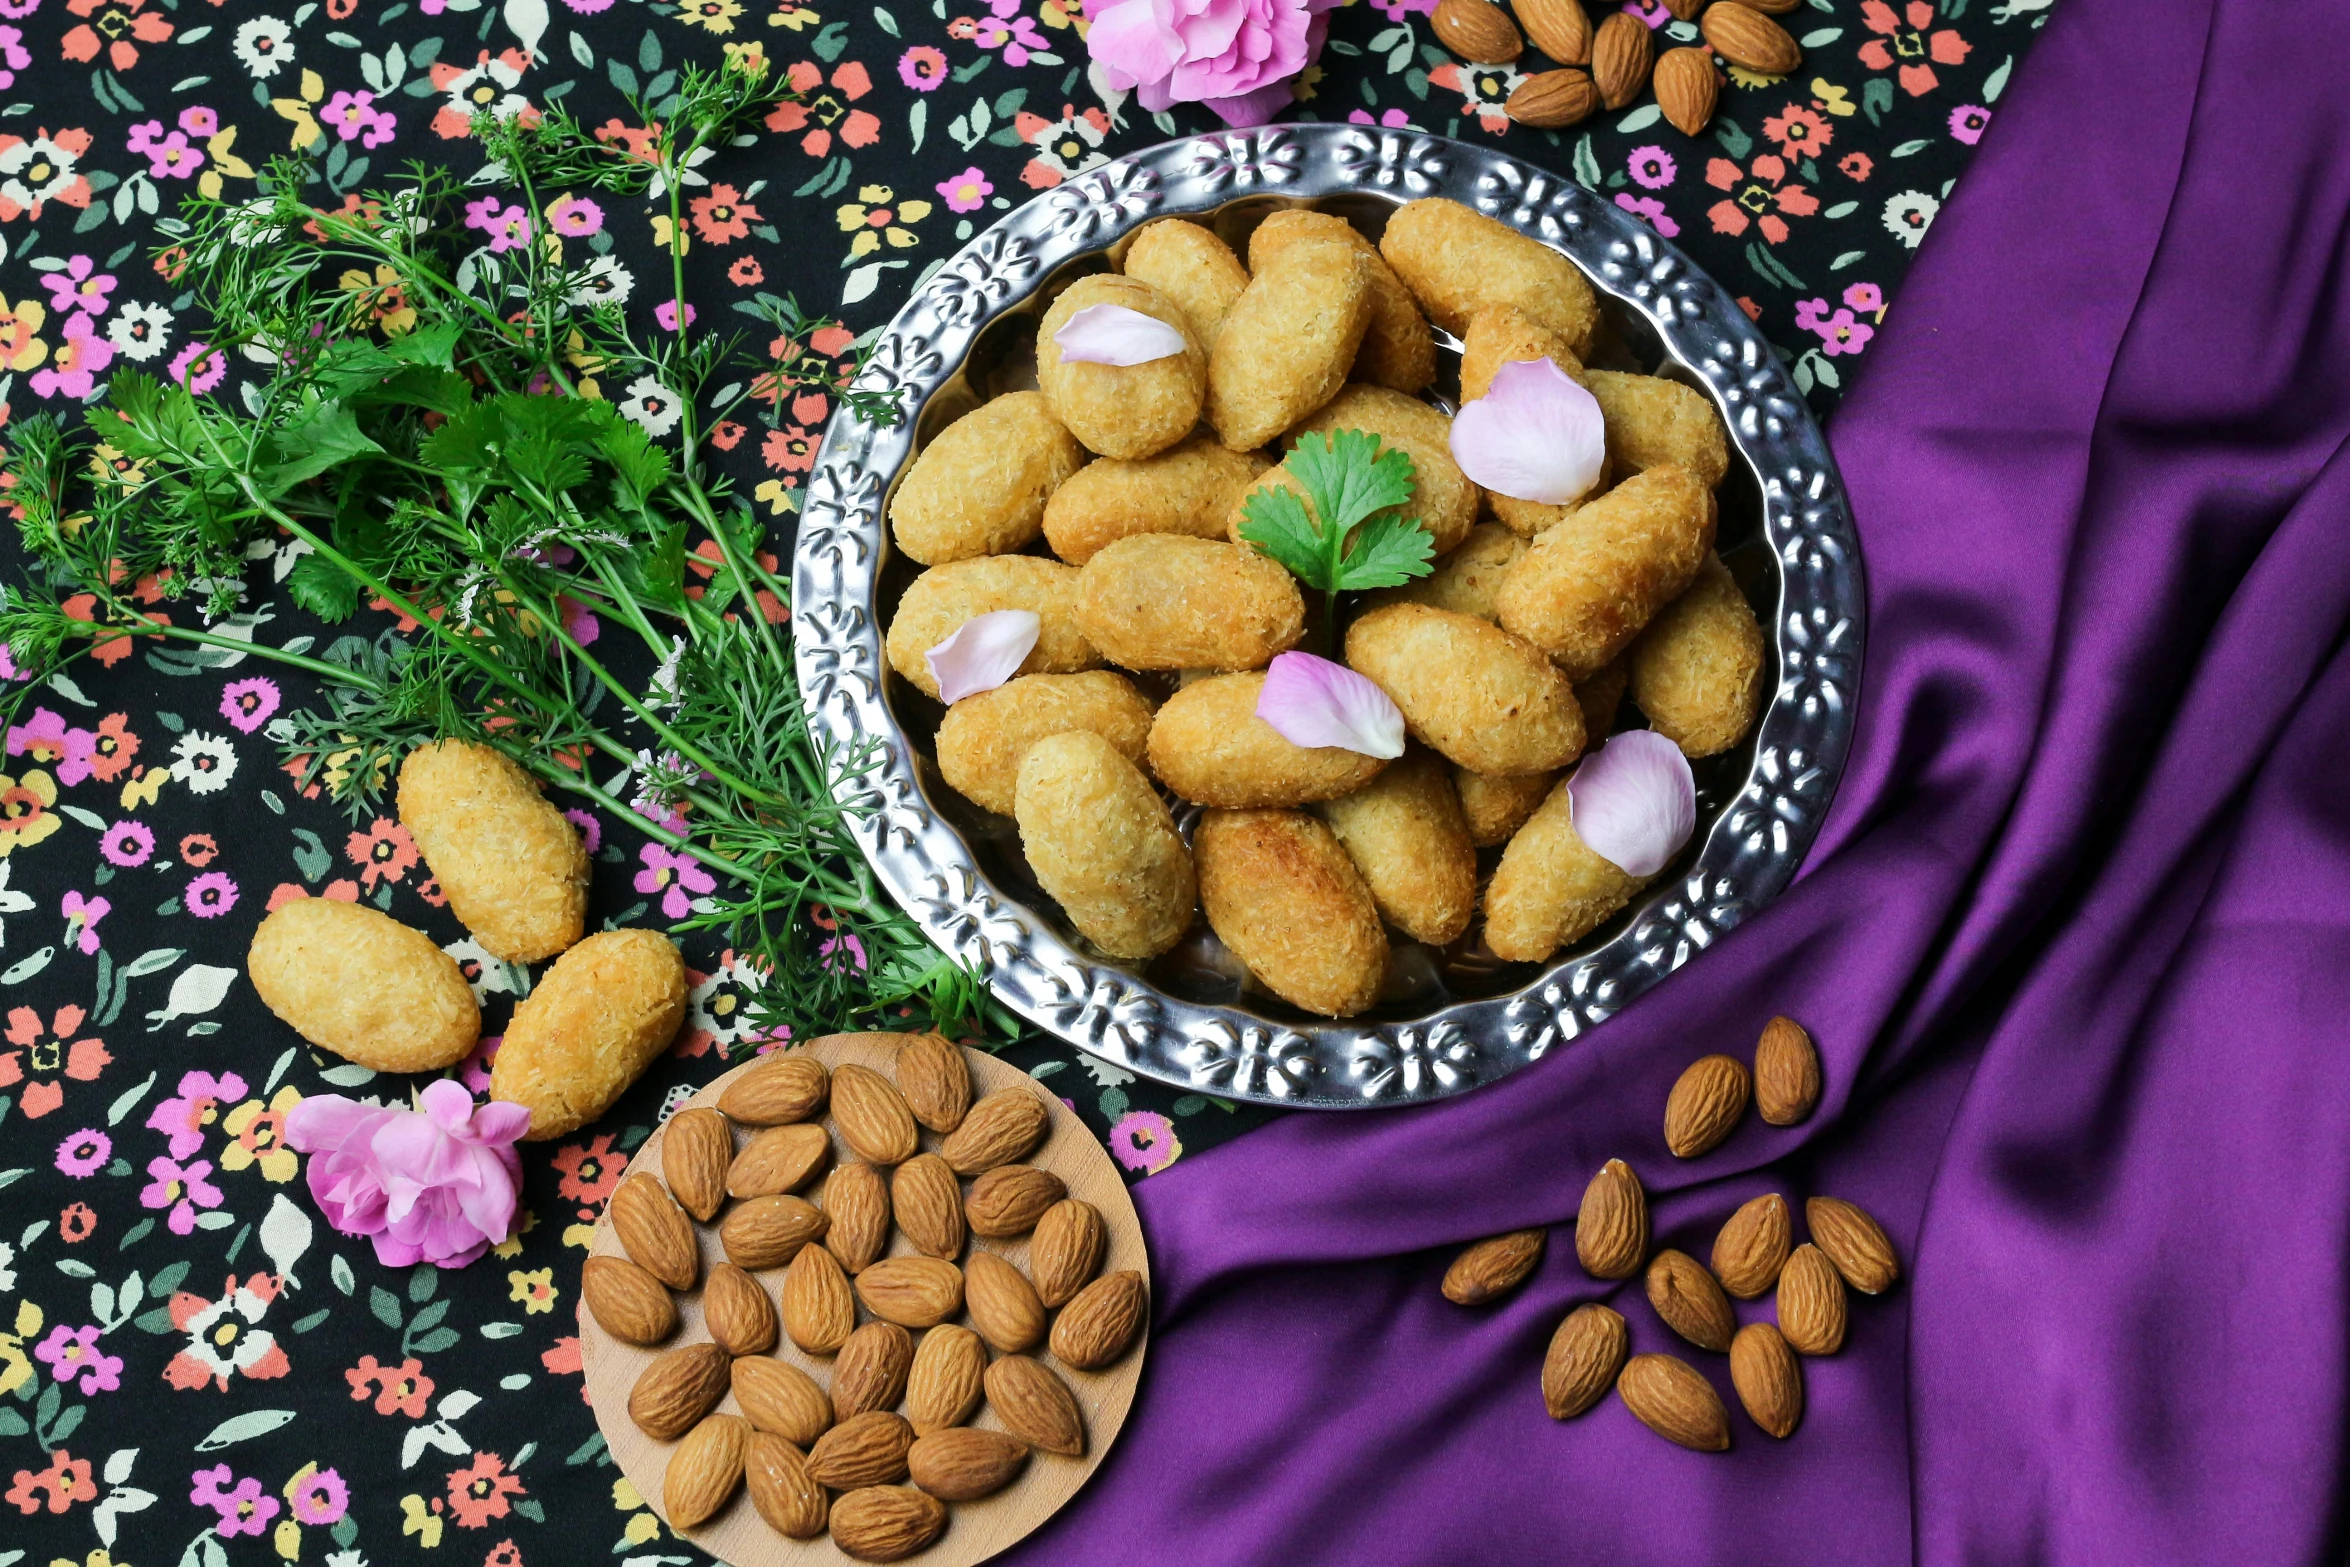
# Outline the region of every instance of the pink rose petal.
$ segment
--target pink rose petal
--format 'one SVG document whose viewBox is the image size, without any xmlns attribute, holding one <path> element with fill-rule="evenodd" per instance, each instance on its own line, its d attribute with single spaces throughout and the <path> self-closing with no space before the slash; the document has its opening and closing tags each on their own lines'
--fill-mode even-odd
<svg viewBox="0 0 2350 1567">
<path fill-rule="evenodd" d="M 1449 448 L 1464 473 L 1482 487 L 1516 499 L 1555 505 L 1576 499 L 1597 483 L 1605 457 L 1603 416 L 1595 398 L 1548 359 L 1508 362 L 1496 372 L 1486 395 L 1462 406 L 1452 423 Z"/>
<path fill-rule="evenodd" d="M 925 653 L 925 662 L 937 683 L 941 700 L 951 705 L 965 697 L 996 689 L 1013 677 L 1035 646 L 1042 628 L 1039 616 L 1031 610 L 1006 610 L 981 614 L 962 624 L 952 635 Z"/>
<path fill-rule="evenodd" d="M 1645 878 L 1660 872 L 1694 832 L 1696 813 L 1694 782 L 1689 764 L 1677 744 L 1650 730 L 1636 730 L 1615 735 L 1597 752 L 1586 756 L 1569 780 L 1573 827 L 1585 845 L 1629 875 Z"/>
<path fill-rule="evenodd" d="M 1404 751 L 1405 725 L 1401 711 L 1377 684 L 1343 665 L 1302 652 L 1286 652 L 1271 660 L 1255 713 L 1294 745 L 1310 748 L 1336 747 L 1379 758 L 1394 759 Z"/>
<path fill-rule="evenodd" d="M 1118 305 L 1104 303 L 1075 311 L 1053 335 L 1063 363 L 1093 363 L 1117 366 L 1133 366 L 1185 353 L 1187 344 L 1180 330 L 1148 314 Z"/>
<path fill-rule="evenodd" d="M 360 1105 L 336 1095 L 313 1096 L 289 1112 L 284 1133 L 288 1146 L 308 1154 L 307 1177 L 311 1194 L 336 1230 L 371 1237 L 380 1262 L 396 1267 L 427 1260 L 443 1267 L 463 1266 L 506 1237 L 513 1224 L 521 1166 L 512 1144 L 528 1129 L 528 1112 L 506 1104 L 475 1105 L 463 1086 L 444 1078 L 425 1087 L 422 1110 Z"/>
</svg>

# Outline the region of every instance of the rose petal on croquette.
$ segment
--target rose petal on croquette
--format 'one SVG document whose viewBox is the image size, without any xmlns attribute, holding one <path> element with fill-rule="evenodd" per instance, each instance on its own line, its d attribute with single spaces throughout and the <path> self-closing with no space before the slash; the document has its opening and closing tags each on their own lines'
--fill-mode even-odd
<svg viewBox="0 0 2350 1567">
<path fill-rule="evenodd" d="M 1302 747 L 1336 747 L 1387 760 L 1399 757 L 1404 751 L 1405 721 L 1400 709 L 1377 684 L 1341 664 L 1293 650 L 1276 656 L 1268 666 L 1255 713 L 1292 744 Z"/>
<path fill-rule="evenodd" d="M 1078 310 L 1053 334 L 1063 362 L 1093 363 L 1124 367 L 1138 365 L 1185 353 L 1187 347 L 1182 331 L 1152 316 L 1124 306 L 1103 303 Z"/>
<path fill-rule="evenodd" d="M 950 705 L 965 697 L 994 690 L 1012 678 L 1038 643 L 1042 622 L 1037 612 L 1026 610 L 1000 610 L 977 615 L 959 626 L 954 633 L 924 653 L 925 661 L 938 686 L 941 700 Z"/>
<path fill-rule="evenodd" d="M 1451 425 L 1450 448 L 1461 469 L 1477 484 L 1511 498 L 1556 506 L 1586 493 L 1598 479 L 1605 457 L 1604 420 L 1597 400 L 1549 359 L 1514 361 L 1496 370 L 1488 394 L 1463 405 Z"/>
<path fill-rule="evenodd" d="M 1587 847 L 1631 876 L 1649 877 L 1661 870 L 1693 832 L 1696 820 L 1693 772 L 1678 746 L 1653 730 L 1637 730 L 1615 735 L 1597 752 L 1585 758 L 1569 779 L 1574 831 Z"/>
</svg>

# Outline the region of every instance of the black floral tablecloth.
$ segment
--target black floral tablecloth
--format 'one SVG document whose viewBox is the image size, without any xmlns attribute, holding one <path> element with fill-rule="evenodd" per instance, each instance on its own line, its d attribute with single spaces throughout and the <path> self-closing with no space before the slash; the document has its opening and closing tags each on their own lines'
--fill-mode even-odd
<svg viewBox="0 0 2350 1567">
<path fill-rule="evenodd" d="M 281 1132 L 303 1095 L 405 1091 L 305 1047 L 257 1003 L 241 964 L 261 912 L 294 895 L 362 899 L 428 931 L 466 965 L 493 1035 L 528 978 L 468 942 L 396 820 L 352 820 L 294 786 L 271 730 L 313 692 L 237 652 L 116 643 L 23 702 L 0 766 L 0 1567 L 375 1561 L 695 1563 L 611 1465 L 582 1396 L 574 1294 L 587 1233 L 634 1149 L 669 1104 L 755 1046 L 739 1003 L 760 978 L 725 949 L 689 941 L 693 1008 L 677 1050 L 603 1122 L 557 1145 L 529 1145 L 519 1233 L 466 1271 L 392 1270 L 321 1222 Z M 1007 207 L 1123 151 L 1211 124 L 1203 115 L 1155 116 L 1090 84 L 1073 0 L 816 0 L 430 0 L 382 5 L 351 0 L 0 0 L 0 422 L 91 401 L 127 365 L 233 394 L 243 369 L 211 347 L 154 229 L 188 191 L 236 195 L 272 155 L 307 153 L 318 207 L 349 207 L 399 163 L 468 164 L 473 116 L 562 101 L 611 139 L 645 135 L 625 100 L 662 98 L 686 61 L 753 55 L 791 85 L 756 141 L 701 165 L 680 232 L 651 203 L 562 195 L 533 215 L 593 289 L 624 301 L 681 257 L 706 315 L 784 295 L 840 324 L 812 333 L 806 351 L 844 363 L 917 280 Z M 1497 111 L 1521 73 L 1458 63 L 1431 44 L 1427 0 L 1372 0 L 1340 11 L 1297 113 L 1490 139 L 1585 182 L 1678 241 L 1742 297 L 1822 413 L 1833 406 L 2044 12 L 2046 0 L 1812 0 L 1788 19 L 1807 60 L 1785 81 L 1732 72 L 1719 119 L 1699 141 L 1666 127 L 1651 101 L 1562 133 L 1515 128 Z M 1006 1052 L 1068 1099 L 1138 1179 L 1256 1123 L 1252 1114 L 1030 1039 Z M 574 812 L 597 858 L 597 918 L 665 924 L 712 889 L 706 873 L 613 821 Z M 812 391 L 775 410 L 774 427 L 722 426 L 715 441 L 774 524 L 780 552 L 830 406 Z M 232 637 L 308 648 L 388 621 L 324 628 L 285 601 L 286 550 L 255 559 Z M 1627 8 L 1680 42 L 1695 36 L 1652 1 Z M 198 610 L 144 584 L 153 615 L 190 619 Z"/>
</svg>

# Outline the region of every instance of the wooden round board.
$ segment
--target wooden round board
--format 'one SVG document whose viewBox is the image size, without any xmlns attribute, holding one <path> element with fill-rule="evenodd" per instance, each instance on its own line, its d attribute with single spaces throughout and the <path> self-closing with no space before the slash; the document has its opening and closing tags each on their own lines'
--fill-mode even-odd
<svg viewBox="0 0 2350 1567">
<path fill-rule="evenodd" d="M 997 1494 L 976 1502 L 950 1504 L 948 1526 L 934 1545 L 909 1559 L 926 1567 L 966 1567 L 994 1556 L 1034 1531 L 1078 1491 L 1116 1439 L 1131 1406 L 1147 1346 L 1148 1327 L 1120 1361 L 1100 1372 L 1077 1371 L 1052 1358 L 1041 1344 L 1033 1352 L 1067 1382 L 1084 1416 L 1087 1446 L 1082 1459 L 1035 1452 L 1019 1477 Z M 983 1052 L 965 1049 L 976 1098 L 1006 1087 L 1024 1086 L 1048 1104 L 1052 1117 L 1046 1141 L 1025 1161 L 1059 1176 L 1071 1194 L 1099 1210 L 1107 1237 L 1101 1274 L 1131 1269 L 1149 1279 L 1150 1267 L 1134 1205 L 1106 1150 L 1058 1098 L 1018 1070 Z M 667 1522 L 661 1482 L 675 1443 L 654 1441 L 627 1417 L 628 1395 L 642 1371 L 663 1352 L 708 1339 L 698 1291 L 676 1297 L 680 1329 L 658 1346 L 642 1347 L 614 1338 L 583 1307 L 579 1321 L 586 1388 L 612 1456 L 647 1504 Z M 812 1567 L 853 1562 L 827 1535 L 796 1542 L 770 1529 L 740 1489 L 724 1510 L 683 1537 L 735 1567 Z M 853 1062 L 893 1078 L 895 1035 L 836 1035 L 812 1041 L 803 1049 L 830 1068 Z M 832 1357 L 808 1356 L 782 1336 L 772 1353 L 830 1387 Z M 989 1241 L 973 1235 L 968 1248 L 991 1250 L 1028 1271 L 1028 1237 Z M 696 1226 L 704 1275 L 724 1258 L 715 1223 Z M 755 1063 L 746 1063 L 707 1085 L 681 1108 L 715 1106 L 726 1085 Z M 631 1168 L 660 1172 L 663 1131 L 657 1129 L 631 1159 Z M 624 1256 L 608 1214 L 596 1226 L 591 1255 Z M 755 1275 L 778 1303 L 784 1268 Z M 893 1227 L 888 1256 L 908 1255 L 915 1248 Z M 993 1410 L 983 1406 L 970 1425 L 1002 1430 Z M 832 1128 L 834 1160 L 847 1163 L 854 1157 Z M 925 1128 L 920 1145 L 934 1152 L 942 1138 Z M 740 1413 L 731 1392 L 716 1408 Z M 753 1130 L 736 1127 L 738 1149 Z M 871 1320 L 860 1302 L 858 1321 Z"/>
</svg>

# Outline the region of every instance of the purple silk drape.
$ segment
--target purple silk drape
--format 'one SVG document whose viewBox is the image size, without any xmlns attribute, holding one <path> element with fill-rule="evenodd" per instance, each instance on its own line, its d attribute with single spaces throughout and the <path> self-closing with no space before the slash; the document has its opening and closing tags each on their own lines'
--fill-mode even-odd
<svg viewBox="0 0 2350 1567">
<path fill-rule="evenodd" d="M 1857 750 L 1808 874 L 1781 902 L 1590 1038 L 1495 1088 L 1426 1111 L 1292 1118 L 1153 1178 L 1138 1194 L 1158 1263 L 1158 1334 L 1133 1422 L 1093 1486 L 1016 1559 L 1040 1563 L 2127 1564 L 2339 1563 L 2350 1230 L 2350 666 L 2350 305 L 2344 298 L 2350 111 L 2322 13 L 2262 0 L 2062 0 L 1908 282 L 1833 435 L 1867 546 L 1873 632 Z M 1651 1188 L 1658 1240 L 1704 1256 L 1722 1219 L 1762 1190 L 1846 1195 L 1887 1223 L 1909 1272 L 1885 1299 L 1856 1298 L 1845 1352 L 1806 1364 L 1810 1410 L 1793 1440 L 1774 1443 L 1734 1411 L 1734 1451 L 1705 1457 L 1667 1446 L 1610 1399 L 1573 1424 L 1546 1419 L 1535 1382 L 1551 1327 L 1576 1302 L 1615 1299 L 1641 1348 L 1687 1353 L 1729 1396 L 1725 1362 L 1672 1340 L 1638 1294 L 1584 1278 L 1566 1225 L 1594 1168 L 1626 1157 Z M 1746 1127 L 1706 1159 L 1681 1164 L 1661 1147 L 1661 1105 L 1676 1074 L 1707 1049 L 1746 1051 L 1774 1011 L 1807 1021 L 1827 1058 L 1828 1100 L 1802 1128 Z M 1466 1312 L 1436 1294 L 1450 1247 L 1499 1230 L 1559 1223 L 1536 1278 L 1502 1306 Z"/>
</svg>

